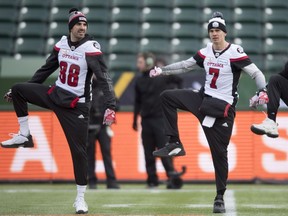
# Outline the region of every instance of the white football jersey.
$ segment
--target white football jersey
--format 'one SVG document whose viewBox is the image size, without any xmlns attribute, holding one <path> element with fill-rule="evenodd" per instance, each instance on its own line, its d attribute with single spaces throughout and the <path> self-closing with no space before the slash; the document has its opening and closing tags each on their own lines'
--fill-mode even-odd
<svg viewBox="0 0 288 216">
<path fill-rule="evenodd" d="M 86 56 L 93 55 L 102 55 L 99 44 L 95 41 L 88 40 L 88 41 L 79 46 L 74 49 L 69 47 L 67 36 L 63 36 L 59 42 L 57 42 L 54 48 L 59 51 L 58 56 L 59 66 L 60 70 L 58 78 L 56 81 L 56 85 L 75 94 L 79 96 L 80 98 L 79 102 L 85 102 L 85 98 L 83 97 L 85 93 L 85 88 L 91 88 L 91 76 L 87 76 L 88 68 L 87 62 L 86 60 Z"/>
<path fill-rule="evenodd" d="M 205 68 L 206 73 L 206 77 L 204 89 L 206 94 L 216 98 L 221 99 L 227 102 L 232 105 L 236 103 L 238 98 L 237 88 L 242 68 L 252 63 L 249 58 L 243 50 L 241 46 L 233 44 L 229 44 L 227 48 L 219 53 L 215 52 L 212 47 L 212 43 L 208 43 L 206 47 L 201 49 L 194 57 L 198 65 Z"/>
</svg>

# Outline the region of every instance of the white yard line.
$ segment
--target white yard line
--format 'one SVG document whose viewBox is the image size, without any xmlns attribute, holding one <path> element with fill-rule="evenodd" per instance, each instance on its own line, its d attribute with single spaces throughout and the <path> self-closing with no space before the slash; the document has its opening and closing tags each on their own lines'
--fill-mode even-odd
<svg viewBox="0 0 288 216">
<path fill-rule="evenodd" d="M 225 198 L 226 213 L 223 215 L 228 216 L 237 216 L 236 207 L 236 201 L 234 193 L 234 190 L 227 190 L 225 194 L 224 200 Z"/>
</svg>

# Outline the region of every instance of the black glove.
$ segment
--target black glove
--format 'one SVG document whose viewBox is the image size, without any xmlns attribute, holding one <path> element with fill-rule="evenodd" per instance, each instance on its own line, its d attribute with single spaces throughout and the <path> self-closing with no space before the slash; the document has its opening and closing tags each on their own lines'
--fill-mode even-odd
<svg viewBox="0 0 288 216">
<path fill-rule="evenodd" d="M 9 90 L 4 96 L 4 100 L 6 100 L 8 102 L 12 102 L 12 92 L 10 88 Z"/>
</svg>

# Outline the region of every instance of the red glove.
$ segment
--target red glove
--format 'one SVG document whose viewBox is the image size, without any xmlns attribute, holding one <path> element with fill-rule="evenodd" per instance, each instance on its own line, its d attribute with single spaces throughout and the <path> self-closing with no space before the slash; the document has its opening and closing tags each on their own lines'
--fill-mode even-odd
<svg viewBox="0 0 288 216">
<path fill-rule="evenodd" d="M 258 105 L 263 105 L 268 103 L 269 101 L 268 94 L 267 96 L 267 92 L 266 90 L 262 90 L 258 92 L 251 98 L 250 99 L 250 104 L 249 106 L 256 109 Z"/>
<path fill-rule="evenodd" d="M 266 91 L 261 91 L 260 93 L 259 91 L 258 105 L 260 105 L 267 104 L 269 101 L 269 99 Z"/>
<path fill-rule="evenodd" d="M 149 75 L 150 77 L 154 77 L 158 76 L 162 74 L 162 69 L 159 67 L 155 66 L 154 69 L 151 69 Z"/>
<path fill-rule="evenodd" d="M 116 116 L 115 111 L 108 108 L 105 110 L 105 112 L 103 122 L 103 124 L 110 126 L 111 124 L 116 123 Z"/>
</svg>

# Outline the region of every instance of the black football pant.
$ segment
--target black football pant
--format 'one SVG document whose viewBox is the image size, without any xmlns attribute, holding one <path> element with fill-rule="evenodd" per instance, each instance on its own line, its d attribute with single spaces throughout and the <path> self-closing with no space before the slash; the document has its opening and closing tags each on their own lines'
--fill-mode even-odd
<svg viewBox="0 0 288 216">
<path fill-rule="evenodd" d="M 280 103 L 280 98 L 282 99 L 284 103 L 288 106 L 288 80 L 282 76 L 278 74 L 274 75 L 272 75 L 269 80 L 268 87 L 268 91 L 269 103 L 267 104 L 267 108 L 268 118 L 272 119 L 272 120 L 276 121 L 276 117 Z"/>
<path fill-rule="evenodd" d="M 158 177 L 156 167 L 156 159 L 153 155 L 152 153 L 157 149 L 164 147 L 167 141 L 167 138 L 164 132 L 163 125 L 163 118 L 159 117 L 155 117 L 151 118 L 142 118 L 141 124 L 142 126 L 142 142 L 144 150 L 145 160 L 145 164 L 148 177 L 147 182 L 148 186 L 149 184 L 158 185 Z M 174 170 L 173 162 L 171 158 L 161 158 L 161 161 L 163 165 L 166 172 L 167 177 L 169 177 L 169 172 L 173 172 Z"/>
<path fill-rule="evenodd" d="M 106 128 L 107 130 L 107 126 L 103 125 L 96 125 L 100 127 L 96 129 L 89 129 L 88 134 L 87 148 L 88 160 L 88 180 L 89 184 L 96 184 L 97 182 L 97 177 L 95 174 L 95 163 L 96 142 L 97 140 L 100 145 L 100 147 L 104 164 L 106 176 L 107 178 L 107 185 L 116 181 L 115 173 L 113 167 L 111 153 L 111 139 L 107 133 Z"/>
<path fill-rule="evenodd" d="M 52 110 L 56 115 L 61 125 L 69 145 L 73 161 L 74 173 L 76 184 L 81 185 L 87 185 L 87 161 L 86 144 L 88 127 L 89 109 L 89 103 L 78 103 L 74 109 L 70 108 L 64 108 L 56 105 L 52 102 L 48 96 L 47 92 L 50 87 L 41 84 L 33 83 L 20 83 L 12 86 L 12 95 L 14 108 L 17 116 L 18 117 L 28 116 L 28 109 L 27 102 L 38 106 Z M 62 145 L 62 143 L 55 143 L 55 145 Z M 81 115 L 83 115 L 83 119 Z"/>
<path fill-rule="evenodd" d="M 228 175 L 228 163 L 227 150 L 231 135 L 234 121 L 235 113 L 234 109 L 230 109 L 229 113 L 227 118 L 217 118 L 215 122 L 213 127 L 210 128 L 202 126 L 209 145 L 212 156 L 215 171 L 216 183 L 217 192 L 225 192 L 226 188 L 227 181 Z M 169 136 L 179 137 L 179 134 L 177 122 L 177 109 L 185 110 L 190 112 L 197 117 L 200 123 L 202 123 L 204 116 L 200 113 L 199 108 L 202 102 L 203 98 L 203 93 L 197 91 L 180 89 L 178 90 L 168 90 L 164 91 L 161 95 L 162 104 L 162 108 L 164 113 L 164 126 L 166 135 Z"/>
</svg>

